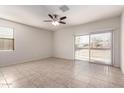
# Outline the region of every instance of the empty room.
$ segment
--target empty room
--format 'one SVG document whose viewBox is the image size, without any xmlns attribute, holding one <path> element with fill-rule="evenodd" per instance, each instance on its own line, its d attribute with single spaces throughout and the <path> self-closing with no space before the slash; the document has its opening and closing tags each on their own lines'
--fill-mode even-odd
<svg viewBox="0 0 124 93">
<path fill-rule="evenodd" d="M 124 5 L 0 5 L 0 88 L 124 88 Z"/>
</svg>

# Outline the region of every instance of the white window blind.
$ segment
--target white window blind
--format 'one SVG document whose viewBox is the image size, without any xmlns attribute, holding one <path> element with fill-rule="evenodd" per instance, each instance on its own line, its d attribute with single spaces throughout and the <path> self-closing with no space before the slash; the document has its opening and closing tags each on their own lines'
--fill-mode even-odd
<svg viewBox="0 0 124 93">
<path fill-rule="evenodd" d="M 0 27 L 0 50 L 14 50 L 14 42 L 13 33 L 13 29 L 12 28 L 4 27 Z"/>
</svg>

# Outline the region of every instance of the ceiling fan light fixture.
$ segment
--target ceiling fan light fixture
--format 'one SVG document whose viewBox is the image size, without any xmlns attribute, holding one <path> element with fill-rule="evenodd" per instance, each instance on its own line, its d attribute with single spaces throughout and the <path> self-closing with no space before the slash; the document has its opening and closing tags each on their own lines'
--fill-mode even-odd
<svg viewBox="0 0 124 93">
<path fill-rule="evenodd" d="M 54 21 L 53 20 L 52 25 L 57 26 L 59 25 L 59 22 L 58 21 Z"/>
<path fill-rule="evenodd" d="M 53 24 L 51 25 L 57 26 L 61 24 L 65 24 L 67 23 L 62 20 L 64 20 L 68 17 L 65 16 L 61 17 L 56 14 L 48 14 L 48 16 L 49 16 L 51 20 L 44 20 L 44 22 L 51 22 Z"/>
</svg>

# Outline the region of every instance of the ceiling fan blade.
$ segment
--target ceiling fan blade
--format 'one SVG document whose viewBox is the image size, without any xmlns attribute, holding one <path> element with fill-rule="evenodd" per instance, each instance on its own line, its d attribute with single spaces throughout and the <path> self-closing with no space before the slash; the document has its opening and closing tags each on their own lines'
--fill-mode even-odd
<svg viewBox="0 0 124 93">
<path fill-rule="evenodd" d="M 66 24 L 66 22 L 60 21 L 59 22 L 59 23 L 64 24 Z"/>
<path fill-rule="evenodd" d="M 63 20 L 67 18 L 66 16 L 62 17 L 61 16 L 60 20 Z"/>
<path fill-rule="evenodd" d="M 53 19 L 53 16 L 50 14 L 47 15 L 52 19 Z"/>
<path fill-rule="evenodd" d="M 52 22 L 52 20 L 44 20 L 44 22 Z"/>
</svg>

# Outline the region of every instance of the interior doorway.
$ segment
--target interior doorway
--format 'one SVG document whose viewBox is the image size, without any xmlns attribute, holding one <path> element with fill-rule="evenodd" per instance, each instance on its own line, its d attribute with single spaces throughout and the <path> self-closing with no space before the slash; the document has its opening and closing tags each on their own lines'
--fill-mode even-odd
<svg viewBox="0 0 124 93">
<path fill-rule="evenodd" d="M 112 32 L 103 32 L 101 33 L 94 33 L 85 35 L 75 36 L 75 60 L 82 60 L 86 62 L 88 61 L 89 62 L 104 64 L 107 64 L 112 65 Z"/>
</svg>

